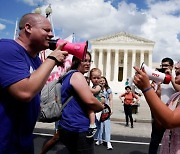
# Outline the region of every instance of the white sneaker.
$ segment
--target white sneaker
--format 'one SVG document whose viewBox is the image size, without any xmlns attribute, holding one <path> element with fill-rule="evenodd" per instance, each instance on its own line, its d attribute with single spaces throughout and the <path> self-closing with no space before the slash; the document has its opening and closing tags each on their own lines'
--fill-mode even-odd
<svg viewBox="0 0 180 154">
<path fill-rule="evenodd" d="M 103 142 L 100 140 L 98 140 L 98 142 L 97 140 L 95 144 L 97 145 L 101 145 Z"/>
<path fill-rule="evenodd" d="M 108 150 L 112 150 L 113 148 L 110 142 L 107 142 L 107 148 Z"/>
</svg>

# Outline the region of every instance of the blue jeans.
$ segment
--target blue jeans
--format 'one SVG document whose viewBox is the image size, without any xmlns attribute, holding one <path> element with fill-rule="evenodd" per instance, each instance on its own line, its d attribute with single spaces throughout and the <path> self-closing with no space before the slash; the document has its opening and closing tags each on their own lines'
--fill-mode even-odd
<svg viewBox="0 0 180 154">
<path fill-rule="evenodd" d="M 99 127 L 99 129 L 97 131 L 97 135 L 96 139 L 100 141 L 105 140 L 105 142 L 110 142 L 111 132 L 110 118 L 104 121 L 105 122 L 100 122 Z"/>
<path fill-rule="evenodd" d="M 94 154 L 94 139 L 92 138 L 86 138 L 86 136 L 87 132 L 83 132 L 77 133 L 79 132 L 73 132 L 60 128 L 59 129 L 60 137 L 60 141 L 66 146 L 70 154 Z"/>
</svg>

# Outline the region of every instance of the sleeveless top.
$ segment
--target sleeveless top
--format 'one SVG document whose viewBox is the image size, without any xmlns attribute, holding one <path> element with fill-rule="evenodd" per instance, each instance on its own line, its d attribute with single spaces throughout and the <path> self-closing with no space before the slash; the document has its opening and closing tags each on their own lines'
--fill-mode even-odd
<svg viewBox="0 0 180 154">
<path fill-rule="evenodd" d="M 133 103 L 133 99 L 136 98 L 137 100 L 138 97 L 132 92 L 128 92 L 130 93 L 125 93 L 122 95 L 120 96 L 123 97 L 124 97 L 124 104 L 129 105 Z"/>
<path fill-rule="evenodd" d="M 105 102 L 107 105 L 111 105 L 109 103 L 109 96 L 112 92 L 112 91 L 109 87 L 106 91 L 106 89 L 104 90 Z"/>
<path fill-rule="evenodd" d="M 178 128 L 168 129 L 166 129 L 166 130 L 163 137 L 162 142 L 162 144 L 160 152 L 162 154 L 180 154 L 180 127 L 176 127 Z M 179 103 L 180 99 L 180 92 L 178 92 L 173 95 L 172 96 L 167 103 L 168 107 L 172 110 L 175 110 L 176 107 L 179 106 L 180 102 Z M 172 102 L 176 97 L 176 101 L 175 99 L 174 104 L 172 104 Z"/>
<path fill-rule="evenodd" d="M 88 130 L 90 122 L 89 120 L 87 107 L 82 101 L 76 92 L 73 87 L 70 83 L 70 80 L 73 73 L 77 71 L 75 69 L 74 72 L 71 73 L 67 75 L 65 79 L 63 80 L 61 92 L 62 100 L 62 102 L 64 102 L 72 95 L 74 96 L 63 110 L 61 119 L 59 121 L 59 125 L 60 127 L 69 131 L 76 132 L 85 132 Z M 78 80 L 77 82 L 79 82 Z"/>
</svg>

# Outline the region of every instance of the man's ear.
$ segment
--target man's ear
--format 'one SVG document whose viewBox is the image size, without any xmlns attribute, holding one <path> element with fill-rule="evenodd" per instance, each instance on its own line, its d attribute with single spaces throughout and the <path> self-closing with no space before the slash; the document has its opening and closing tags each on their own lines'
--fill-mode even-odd
<svg viewBox="0 0 180 154">
<path fill-rule="evenodd" d="M 24 28 L 26 32 L 31 33 L 32 28 L 31 24 L 27 23 L 26 23 Z"/>
</svg>

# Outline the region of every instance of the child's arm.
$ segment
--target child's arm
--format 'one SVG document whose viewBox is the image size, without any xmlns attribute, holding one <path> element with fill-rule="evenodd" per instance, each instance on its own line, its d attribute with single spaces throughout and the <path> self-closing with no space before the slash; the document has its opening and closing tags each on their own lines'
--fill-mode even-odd
<svg viewBox="0 0 180 154">
<path fill-rule="evenodd" d="M 101 98 L 101 103 L 104 104 L 105 104 L 105 97 L 103 95 Z"/>
<path fill-rule="evenodd" d="M 91 92 L 94 94 L 95 94 L 99 93 L 101 89 L 102 89 L 100 85 L 98 85 L 94 88 L 90 88 Z"/>
</svg>

